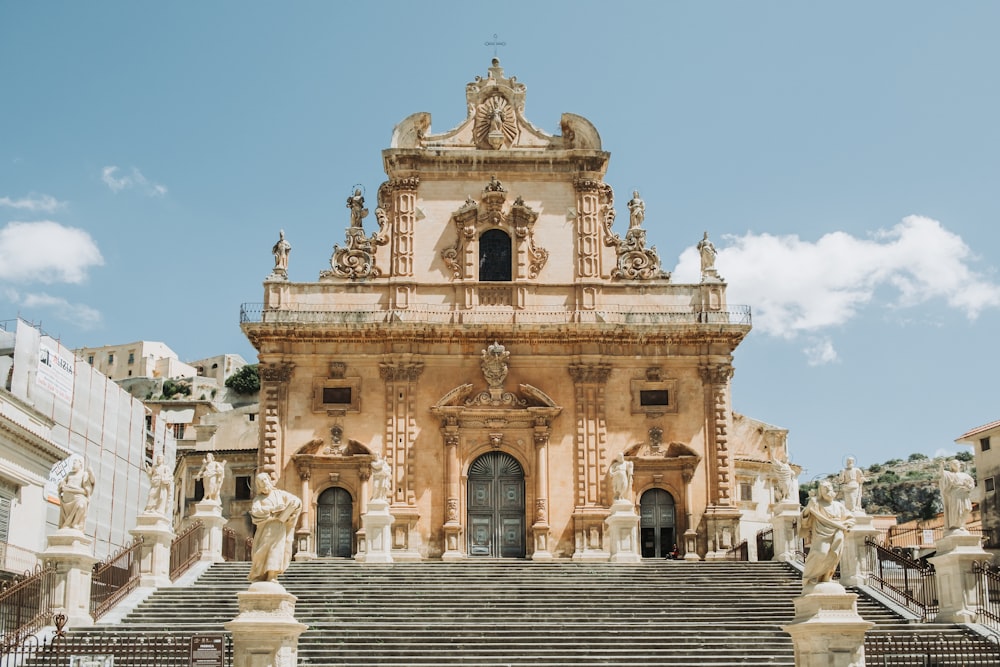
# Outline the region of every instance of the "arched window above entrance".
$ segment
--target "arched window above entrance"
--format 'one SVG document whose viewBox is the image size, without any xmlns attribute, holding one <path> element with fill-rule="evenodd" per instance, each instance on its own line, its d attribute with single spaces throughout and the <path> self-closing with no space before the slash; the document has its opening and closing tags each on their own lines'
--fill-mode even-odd
<svg viewBox="0 0 1000 667">
<path fill-rule="evenodd" d="M 479 240 L 479 281 L 512 281 L 512 245 L 510 236 L 505 232 L 499 229 L 492 229 L 483 233 Z"/>
</svg>

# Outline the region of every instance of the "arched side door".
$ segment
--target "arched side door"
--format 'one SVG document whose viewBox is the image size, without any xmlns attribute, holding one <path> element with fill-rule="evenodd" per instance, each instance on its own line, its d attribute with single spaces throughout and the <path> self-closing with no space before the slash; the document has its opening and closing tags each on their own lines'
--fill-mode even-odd
<svg viewBox="0 0 1000 667">
<path fill-rule="evenodd" d="M 351 558 L 353 548 L 353 503 L 349 491 L 339 487 L 331 487 L 322 492 L 317 500 L 316 551 L 317 557 L 336 557 Z"/>
<path fill-rule="evenodd" d="M 470 556 L 478 557 L 521 558 L 525 557 L 525 498 L 523 469 L 514 457 L 502 452 L 489 452 L 475 460 L 470 467 L 468 477 L 467 549 Z"/>
<path fill-rule="evenodd" d="M 675 518 L 675 505 L 674 500 L 670 493 L 662 489 L 650 489 L 643 493 L 640 499 L 640 532 L 641 554 L 643 558 L 665 558 L 670 554 L 676 541 Z"/>
</svg>

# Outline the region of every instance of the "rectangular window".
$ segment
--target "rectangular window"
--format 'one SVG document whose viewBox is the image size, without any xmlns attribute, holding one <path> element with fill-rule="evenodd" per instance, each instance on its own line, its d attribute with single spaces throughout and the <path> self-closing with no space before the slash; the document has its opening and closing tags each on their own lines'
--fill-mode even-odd
<svg viewBox="0 0 1000 667">
<path fill-rule="evenodd" d="M 128 359 L 127 363 L 130 364 L 134 364 L 135 358 L 135 356 L 134 351 L 130 351 L 128 355 Z"/>
<path fill-rule="evenodd" d="M 355 412 L 360 411 L 360 378 L 315 378 L 313 382 L 313 411 L 318 412 L 323 412 L 331 410 Z"/>
<path fill-rule="evenodd" d="M 113 364 L 114 362 L 114 355 L 113 353 L 109 353 L 108 356 L 108 364 Z"/>
<path fill-rule="evenodd" d="M 11 508 L 14 494 L 5 488 L 0 488 L 0 542 L 6 543 L 8 538 Z"/>
<path fill-rule="evenodd" d="M 252 422 L 256 420 L 256 413 L 247 413 L 248 421 Z"/>
<path fill-rule="evenodd" d="M 994 478 L 990 477 L 984 479 L 984 487 L 986 492 L 993 492 L 995 489 L 995 482 Z"/>
<path fill-rule="evenodd" d="M 235 476 L 235 500 L 248 500 L 252 498 L 252 476 Z"/>
<path fill-rule="evenodd" d="M 185 430 L 185 424 L 181 423 L 176 423 L 171 425 L 171 429 L 174 437 L 177 440 L 183 439 Z"/>
<path fill-rule="evenodd" d="M 92 367 L 94 363 L 94 355 L 88 355 L 88 362 Z"/>
<path fill-rule="evenodd" d="M 753 500 L 753 486 L 751 481 L 747 480 L 739 480 L 739 499 L 745 502 L 749 502 Z"/>
<path fill-rule="evenodd" d="M 989 436 L 980 439 L 980 443 L 981 451 L 984 452 L 990 450 L 991 445 Z"/>
<path fill-rule="evenodd" d="M 657 389 L 655 390 L 640 390 L 640 405 L 645 406 L 669 406 L 669 395 L 667 389 Z"/>
<path fill-rule="evenodd" d="M 676 386 L 676 380 L 642 380 L 636 379 L 631 381 L 631 413 L 653 415 L 678 412 Z"/>
</svg>

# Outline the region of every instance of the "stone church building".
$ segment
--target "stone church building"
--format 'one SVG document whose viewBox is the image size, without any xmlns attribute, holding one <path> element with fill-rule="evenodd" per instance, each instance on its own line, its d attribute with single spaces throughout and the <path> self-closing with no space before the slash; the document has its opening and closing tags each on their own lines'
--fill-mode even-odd
<svg viewBox="0 0 1000 667">
<path fill-rule="evenodd" d="M 264 282 L 264 303 L 244 306 L 241 327 L 259 353 L 261 384 L 259 467 L 304 501 L 295 558 L 354 557 L 365 545 L 361 518 L 371 497 L 372 463 L 382 461 L 390 467 L 393 560 L 505 558 L 609 560 L 607 520 L 612 502 L 609 469 L 620 455 L 632 470 L 630 493 L 640 517 L 639 538 L 641 557 L 665 557 L 676 549 L 686 559 L 723 558 L 727 550 L 767 527 L 775 498 L 773 461 L 787 461 L 786 432 L 732 412 L 733 353 L 751 328 L 749 307 L 729 304 L 707 233 L 700 244 L 703 274 L 698 284 L 675 284 L 646 238 L 644 203 L 634 192 L 617 223 L 614 191 L 604 180 L 609 159 L 596 128 L 582 116 L 564 113 L 559 136 L 540 131 L 525 118 L 526 88 L 494 61 L 487 74 L 466 85 L 467 119 L 455 129 L 435 135 L 429 113 L 415 113 L 399 123 L 383 156 L 387 178 L 370 204 L 358 189 L 346 200 L 346 235 L 314 282 L 288 281 L 288 247 L 283 234 L 275 246 L 275 270 Z"/>
</svg>

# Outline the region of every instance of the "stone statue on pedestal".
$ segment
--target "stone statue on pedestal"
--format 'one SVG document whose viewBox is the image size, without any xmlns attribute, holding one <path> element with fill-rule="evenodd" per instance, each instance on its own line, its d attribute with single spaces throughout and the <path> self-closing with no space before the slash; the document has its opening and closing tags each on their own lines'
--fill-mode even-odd
<svg viewBox="0 0 1000 667">
<path fill-rule="evenodd" d="M 816 493 L 802 511 L 801 534 L 811 540 L 810 549 L 805 562 L 803 573 L 803 594 L 807 594 L 819 583 L 832 581 L 843 551 L 846 533 L 854 526 L 855 520 L 852 515 L 842 503 L 836 500 L 833 485 L 824 479 L 819 485 Z"/>
<path fill-rule="evenodd" d="M 60 513 L 59 528 L 83 531 L 85 526 L 91 498 L 94 490 L 96 480 L 92 468 L 84 466 L 84 461 L 77 457 L 73 462 L 70 472 L 59 482 L 58 489 L 60 500 Z"/>
<path fill-rule="evenodd" d="M 861 501 L 863 483 L 867 480 L 862 469 L 855 467 L 855 459 L 849 456 L 846 461 L 846 466 L 839 474 L 840 491 L 843 498 L 843 503 L 850 512 L 864 513 Z"/>
<path fill-rule="evenodd" d="M 371 462 L 371 479 L 372 485 L 371 500 L 387 500 L 391 497 L 392 489 L 392 469 L 390 464 L 380 456 Z"/>
<path fill-rule="evenodd" d="M 959 461 L 952 459 L 946 465 L 942 464 L 939 481 L 944 509 L 944 526 L 946 535 L 953 532 L 965 532 L 965 525 L 972 511 L 971 495 L 975 487 L 975 481 L 969 474 L 962 471 Z"/>
<path fill-rule="evenodd" d="M 288 260 L 291 249 L 291 244 L 285 239 L 284 230 L 279 230 L 279 239 L 271 249 L 275 259 L 275 264 L 273 272 L 278 275 L 287 276 Z"/>
<path fill-rule="evenodd" d="M 204 487 L 204 495 L 203 500 L 219 503 L 221 490 L 225 474 L 225 460 L 219 462 L 215 461 L 214 454 L 209 452 L 204 457 L 202 466 L 199 471 L 195 476 L 195 480 L 202 480 Z"/>
<path fill-rule="evenodd" d="M 609 472 L 612 484 L 613 500 L 617 501 L 622 499 L 631 500 L 631 492 L 633 472 L 633 463 L 629 461 L 625 461 L 623 453 L 620 452 L 609 468 Z"/>
<path fill-rule="evenodd" d="M 250 516 L 256 528 L 254 536 L 250 571 L 248 578 L 251 582 L 266 581 L 273 581 L 286 570 L 291 560 L 292 555 L 294 532 L 302 507 L 301 499 L 288 492 L 275 487 L 268 473 L 259 473 L 256 477 L 256 489 L 257 493 L 252 502 Z"/>
<path fill-rule="evenodd" d="M 172 514 L 169 510 L 172 499 L 172 471 L 169 466 L 164 463 L 163 455 L 157 455 L 153 465 L 147 465 L 146 469 L 150 480 L 150 487 L 147 502 L 144 509 L 145 513 L 152 513 L 168 517 Z"/>
</svg>

